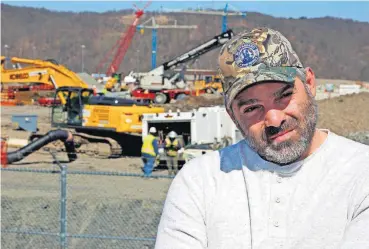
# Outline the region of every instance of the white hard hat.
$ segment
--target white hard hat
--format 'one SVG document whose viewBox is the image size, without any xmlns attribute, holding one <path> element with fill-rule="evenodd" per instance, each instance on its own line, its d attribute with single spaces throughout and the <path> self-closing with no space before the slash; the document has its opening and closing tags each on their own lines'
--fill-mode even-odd
<svg viewBox="0 0 369 249">
<path fill-rule="evenodd" d="M 156 133 L 157 131 L 155 127 L 151 127 L 149 130 L 149 133 Z"/>
<path fill-rule="evenodd" d="M 177 137 L 177 133 L 175 131 L 171 131 L 170 133 L 169 131 L 168 137 L 171 138 L 176 138 Z"/>
</svg>

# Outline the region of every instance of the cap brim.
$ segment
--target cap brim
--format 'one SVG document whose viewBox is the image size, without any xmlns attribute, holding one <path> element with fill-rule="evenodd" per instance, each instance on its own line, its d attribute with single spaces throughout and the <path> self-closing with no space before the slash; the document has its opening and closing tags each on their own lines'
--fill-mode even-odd
<svg viewBox="0 0 369 249">
<path fill-rule="evenodd" d="M 256 72 L 252 72 L 247 74 L 242 77 L 236 79 L 236 80 L 232 86 L 225 95 L 226 101 L 226 107 L 229 108 L 232 102 L 236 96 L 246 88 L 248 88 L 254 85 L 269 82 L 281 82 L 290 84 L 294 84 L 297 73 L 297 68 L 291 67 L 272 67 L 274 68 L 261 69 Z"/>
</svg>

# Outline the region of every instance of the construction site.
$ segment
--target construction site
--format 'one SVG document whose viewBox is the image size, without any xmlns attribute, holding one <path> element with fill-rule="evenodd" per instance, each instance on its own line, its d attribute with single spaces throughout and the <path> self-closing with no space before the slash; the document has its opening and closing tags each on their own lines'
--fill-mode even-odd
<svg viewBox="0 0 369 249">
<path fill-rule="evenodd" d="M 179 161 L 180 167 L 193 158 L 238 142 L 244 138 L 225 110 L 221 80 L 217 70 L 194 69 L 199 58 L 210 52 L 216 52 L 236 34 L 223 18 L 222 30 L 210 36 L 191 49 L 157 65 L 156 40 L 156 29 L 196 29 L 196 25 L 177 24 L 165 25 L 153 17 L 146 19 L 144 13 L 146 6 L 137 9 L 134 16 L 115 44 L 97 64 L 94 73 L 75 72 L 53 59 L 24 58 L 5 55 L 1 55 L 1 105 L 2 225 L 1 246 L 7 248 L 154 248 L 156 231 L 166 194 L 173 178 L 168 172 L 164 153 L 155 166 L 151 178 L 143 177 L 143 162 L 141 156 L 142 141 L 152 126 L 158 130 L 159 149 L 170 131 L 175 130 L 182 145 Z M 354 80 L 323 79 L 317 78 L 317 98 L 319 109 L 318 128 L 324 128 L 359 142 L 369 145 L 369 82 Z M 137 34 L 150 29 L 152 33 L 152 68 L 149 72 L 125 71 L 120 66 Z M 245 16 L 247 13 L 232 11 L 226 14 L 226 8 L 223 12 L 207 14 Z"/>
</svg>

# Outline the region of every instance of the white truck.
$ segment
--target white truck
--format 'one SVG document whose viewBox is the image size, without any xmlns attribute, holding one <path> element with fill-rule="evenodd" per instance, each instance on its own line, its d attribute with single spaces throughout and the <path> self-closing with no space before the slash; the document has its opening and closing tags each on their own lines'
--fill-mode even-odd
<svg viewBox="0 0 369 249">
<path fill-rule="evenodd" d="M 189 159 L 213 150 L 221 148 L 228 145 L 234 144 L 242 139 L 242 135 L 237 128 L 227 113 L 224 107 L 217 106 L 215 107 L 203 107 L 189 112 L 171 111 L 165 113 L 149 114 L 144 114 L 142 120 L 142 137 L 146 136 L 150 127 L 156 127 L 159 138 L 159 148 L 162 147 L 167 134 L 173 130 L 178 134 L 178 138 L 181 142 L 183 147 L 182 151 L 179 155 L 179 160 L 183 162 Z M 165 160 L 165 154 L 163 149 L 160 149 L 160 156 L 161 160 Z"/>
</svg>

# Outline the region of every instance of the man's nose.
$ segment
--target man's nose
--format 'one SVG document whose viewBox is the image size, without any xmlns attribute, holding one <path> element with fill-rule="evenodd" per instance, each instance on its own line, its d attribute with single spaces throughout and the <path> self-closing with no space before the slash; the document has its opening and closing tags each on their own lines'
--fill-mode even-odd
<svg viewBox="0 0 369 249">
<path fill-rule="evenodd" d="M 275 127 L 280 127 L 280 126 L 285 119 L 285 115 L 282 111 L 274 109 L 272 109 L 267 112 L 265 116 L 265 123 L 266 127 L 274 126 Z"/>
</svg>

